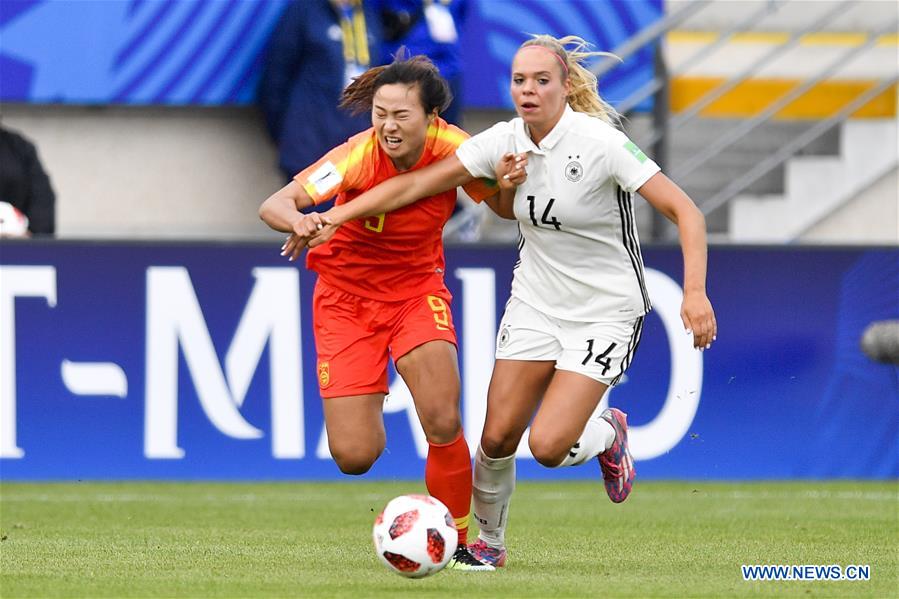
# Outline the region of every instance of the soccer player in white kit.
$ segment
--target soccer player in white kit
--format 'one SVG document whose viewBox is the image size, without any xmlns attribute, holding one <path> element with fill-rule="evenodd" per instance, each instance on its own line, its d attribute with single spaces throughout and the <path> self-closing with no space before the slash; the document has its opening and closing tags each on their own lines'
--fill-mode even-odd
<svg viewBox="0 0 899 599">
<path fill-rule="evenodd" d="M 298 253 L 304 244 L 319 245 L 346 220 L 388 212 L 422 197 L 466 183 L 477 177 L 498 177 L 508 215 L 518 219 L 521 235 L 510 297 L 497 335 L 496 360 L 488 392 L 486 420 L 474 466 L 474 514 L 480 526 L 479 540 L 470 547 L 473 555 L 496 566 L 504 566 L 507 556 L 504 537 L 515 479 L 515 450 L 530 423 L 529 446 L 536 460 L 548 467 L 577 465 L 598 457 L 608 495 L 616 503 L 626 500 L 636 474 L 627 444 L 626 414 L 614 408 L 593 414 L 607 389 L 619 381 L 633 359 L 649 304 L 631 194 L 636 192 L 677 225 L 684 259 L 684 294 L 681 317 L 698 350 L 708 349 L 718 332 L 714 312 L 705 290 L 707 252 L 704 216 L 686 194 L 659 171 L 659 167 L 614 126 L 616 114 L 598 95 L 595 78 L 581 63 L 591 55 L 582 39 L 571 36 L 559 39 L 541 34 L 521 45 L 512 63 L 511 94 L 519 117 L 499 124 L 465 141 L 454 154 L 429 167 L 395 177 L 327 213 L 307 215 L 307 237 L 290 239 L 286 253 Z"/>
</svg>

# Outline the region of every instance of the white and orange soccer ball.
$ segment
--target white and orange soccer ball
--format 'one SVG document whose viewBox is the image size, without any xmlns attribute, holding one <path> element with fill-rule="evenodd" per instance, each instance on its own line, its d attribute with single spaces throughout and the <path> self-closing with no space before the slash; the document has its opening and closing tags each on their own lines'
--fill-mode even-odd
<svg viewBox="0 0 899 599">
<path fill-rule="evenodd" d="M 419 578 L 431 575 L 443 569 L 453 556 L 458 544 L 458 535 L 452 516 L 445 505 L 433 497 L 425 495 L 404 495 L 392 499 L 377 517 L 373 529 L 373 541 L 378 558 L 390 570 L 406 577 Z"/>
<path fill-rule="evenodd" d="M 29 218 L 10 203 L 0 201 L 0 236 L 15 237 L 21 237 L 27 235 L 29 224 Z"/>
</svg>

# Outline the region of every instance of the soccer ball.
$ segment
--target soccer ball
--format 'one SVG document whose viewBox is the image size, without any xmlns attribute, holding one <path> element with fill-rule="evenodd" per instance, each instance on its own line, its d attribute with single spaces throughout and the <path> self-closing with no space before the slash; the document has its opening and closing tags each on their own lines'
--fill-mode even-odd
<svg viewBox="0 0 899 599">
<path fill-rule="evenodd" d="M 423 495 L 402 495 L 391 500 L 377 517 L 373 527 L 373 539 L 376 552 L 381 562 L 390 570 L 406 577 L 419 578 L 433 574 L 444 568 L 453 556 L 458 544 L 458 536 L 454 521 L 446 506 L 434 497 Z"/>
<path fill-rule="evenodd" d="M 28 230 L 29 224 L 29 219 L 19 210 L 9 203 L 0 201 L 0 236 L 19 237 L 25 236 Z"/>
</svg>

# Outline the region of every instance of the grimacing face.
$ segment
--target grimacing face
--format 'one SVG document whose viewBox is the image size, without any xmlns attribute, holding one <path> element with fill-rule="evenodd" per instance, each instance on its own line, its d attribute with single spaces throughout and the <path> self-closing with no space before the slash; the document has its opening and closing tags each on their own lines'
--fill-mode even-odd
<svg viewBox="0 0 899 599">
<path fill-rule="evenodd" d="M 563 76 L 563 68 L 558 59 L 551 50 L 538 46 L 528 46 L 519 50 L 513 59 L 510 92 L 518 115 L 531 127 L 544 132 L 552 128 L 561 117 L 565 107 L 570 89 L 569 79 Z"/>
<path fill-rule="evenodd" d="M 429 126 L 436 117 L 436 113 L 426 114 L 422 104 L 419 85 L 397 83 L 381 85 L 374 94 L 372 108 L 372 123 L 381 147 L 391 159 L 398 170 L 406 170 L 415 165 L 423 151 Z"/>
</svg>

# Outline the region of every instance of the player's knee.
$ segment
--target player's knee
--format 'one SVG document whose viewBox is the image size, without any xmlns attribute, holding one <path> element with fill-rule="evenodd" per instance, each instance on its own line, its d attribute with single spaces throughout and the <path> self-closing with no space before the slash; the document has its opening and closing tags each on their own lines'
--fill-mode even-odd
<svg viewBox="0 0 899 599">
<path fill-rule="evenodd" d="M 451 443 L 458 437 L 461 431 L 461 419 L 457 409 L 448 413 L 428 415 L 423 414 L 421 420 L 423 429 L 429 442 L 437 444 Z"/>
<path fill-rule="evenodd" d="M 517 449 L 519 439 L 505 434 L 492 432 L 485 428 L 481 440 L 481 448 L 486 455 L 492 458 L 496 458 L 505 457 L 513 454 Z"/>
<path fill-rule="evenodd" d="M 350 451 L 333 448 L 331 448 L 332 457 L 342 473 L 350 475 L 362 475 L 369 471 L 379 456 L 381 451 L 369 450 L 361 450 Z"/>
<path fill-rule="evenodd" d="M 558 439 L 554 439 L 546 436 L 534 435 L 533 431 L 529 438 L 529 447 L 536 461 L 546 467 L 552 468 L 558 466 L 564 459 L 570 448 L 570 444 L 565 443 Z"/>
<path fill-rule="evenodd" d="M 454 396 L 450 393 L 445 393 L 439 398 L 431 398 L 427 401 L 415 402 L 421 424 L 427 438 L 432 443 L 441 444 L 453 442 L 458 436 L 461 430 L 461 416 L 458 401 L 458 395 Z"/>
<path fill-rule="evenodd" d="M 335 461 L 342 473 L 350 475 L 361 475 L 367 473 L 373 465 L 375 460 L 353 456 L 355 457 L 341 459 L 335 458 Z"/>
</svg>

